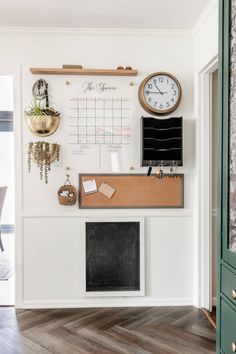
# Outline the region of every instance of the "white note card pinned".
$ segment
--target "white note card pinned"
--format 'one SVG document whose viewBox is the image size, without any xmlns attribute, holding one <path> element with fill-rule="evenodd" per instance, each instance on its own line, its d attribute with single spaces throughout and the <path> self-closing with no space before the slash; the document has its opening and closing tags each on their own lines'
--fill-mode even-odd
<svg viewBox="0 0 236 354">
<path fill-rule="evenodd" d="M 112 197 L 116 190 L 112 187 L 106 183 L 102 183 L 98 190 L 99 192 L 103 194 L 108 198 L 112 198 Z"/>
<path fill-rule="evenodd" d="M 85 194 L 92 194 L 97 192 L 97 189 L 96 182 L 93 178 L 93 180 L 84 181 L 83 184 L 83 186 Z"/>
</svg>

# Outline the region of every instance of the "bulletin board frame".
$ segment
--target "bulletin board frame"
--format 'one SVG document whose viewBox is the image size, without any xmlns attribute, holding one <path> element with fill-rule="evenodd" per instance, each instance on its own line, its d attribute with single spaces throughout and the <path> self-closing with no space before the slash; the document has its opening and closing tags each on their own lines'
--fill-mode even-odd
<svg viewBox="0 0 236 354">
<path fill-rule="evenodd" d="M 79 209 L 130 209 L 153 208 L 184 208 L 184 174 L 177 174 L 175 175 L 167 174 L 161 179 L 154 175 L 148 176 L 145 174 L 96 174 L 91 173 L 87 174 L 79 174 Z M 95 178 L 97 189 L 104 181 L 116 190 L 112 198 L 108 198 L 99 192 L 92 194 L 86 195 L 84 191 L 82 182 Z"/>
</svg>

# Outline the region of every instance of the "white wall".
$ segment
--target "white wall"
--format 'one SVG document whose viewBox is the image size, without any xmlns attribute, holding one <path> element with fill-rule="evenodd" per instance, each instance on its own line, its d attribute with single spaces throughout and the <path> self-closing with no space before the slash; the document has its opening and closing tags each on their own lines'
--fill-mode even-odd
<svg viewBox="0 0 236 354">
<path fill-rule="evenodd" d="M 198 21 L 193 31 L 194 45 L 194 103 L 195 131 L 195 159 L 194 198 L 194 228 L 195 232 L 194 241 L 195 256 L 194 265 L 194 303 L 196 306 L 208 308 L 212 290 L 211 277 L 211 261 L 209 256 L 212 252 L 211 231 L 211 221 L 212 215 L 210 214 L 211 200 L 211 185 L 212 183 L 210 169 L 211 151 L 211 147 L 209 143 L 211 140 L 211 128 L 210 77 L 212 73 L 217 68 L 218 54 L 218 9 L 219 7 L 218 0 L 212 0 Z"/>
<path fill-rule="evenodd" d="M 193 43 L 191 34 L 183 32 L 166 32 L 112 31 L 111 33 L 103 31 L 38 30 L 32 31 L 0 31 L 0 40 L 2 47 L 7 48 L 0 56 L 0 68 L 11 68 L 16 72 L 21 66 L 21 74 L 17 75 L 16 86 L 21 75 L 21 100 L 18 93 L 18 106 L 23 105 L 16 118 L 18 121 L 17 132 L 18 214 L 17 252 L 18 256 L 17 307 L 99 306 L 134 305 L 193 304 L 193 273 L 194 261 L 193 208 L 192 189 L 193 185 Z M 62 113 L 62 122 L 57 132 L 45 140 L 58 142 L 62 145 L 63 156 L 61 164 L 52 167 L 47 186 L 39 180 L 39 173 L 34 166 L 30 176 L 27 171 L 26 143 L 35 139 L 30 133 L 24 122 L 23 112 L 31 100 L 31 85 L 40 77 L 31 75 L 29 71 L 29 67 L 59 67 L 64 63 L 80 63 L 87 67 L 96 68 L 114 68 L 120 65 L 130 65 L 140 71 L 138 77 L 130 79 L 135 82 L 134 90 L 137 94 L 140 83 L 150 73 L 163 70 L 171 72 L 179 78 L 183 89 L 183 100 L 175 114 L 184 116 L 184 167 L 178 171 L 185 173 L 185 208 L 176 210 L 172 209 L 106 210 L 80 210 L 76 207 L 63 207 L 57 204 L 57 189 L 64 181 L 65 168 L 68 164 L 67 155 L 69 147 L 65 143 L 64 118 Z M 80 217 L 105 216 L 139 216 L 145 216 L 146 244 L 146 297 L 133 299 L 129 298 L 86 299 L 81 297 L 81 270 L 79 266 L 79 242 L 81 237 L 78 227 Z M 63 113 L 63 88 L 66 80 L 79 82 L 80 77 L 44 76 L 49 83 L 56 108 Z M 133 132 L 139 144 L 140 115 L 148 115 L 137 102 L 133 119 Z M 77 176 L 81 169 L 75 162 L 71 167 L 72 171 L 72 182 L 77 185 Z M 137 164 L 134 172 L 141 171 Z M 139 151 L 140 147 L 136 146 L 134 151 Z"/>
<path fill-rule="evenodd" d="M 218 20 L 219 0 L 211 0 L 208 6 L 205 10 L 202 15 L 197 22 L 193 30 L 194 40 L 194 68 L 195 72 L 199 72 L 203 70 L 204 67 L 210 63 L 212 59 L 218 55 Z"/>
</svg>

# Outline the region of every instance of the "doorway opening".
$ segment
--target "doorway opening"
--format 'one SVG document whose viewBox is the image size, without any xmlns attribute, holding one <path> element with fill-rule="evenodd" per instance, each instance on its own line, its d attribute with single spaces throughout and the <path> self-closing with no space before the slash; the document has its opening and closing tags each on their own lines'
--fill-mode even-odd
<svg viewBox="0 0 236 354">
<path fill-rule="evenodd" d="M 218 172 L 217 162 L 218 132 L 218 61 L 216 57 L 204 70 L 201 74 L 201 81 L 202 85 L 201 96 L 201 110 L 202 114 L 201 129 L 203 133 L 202 146 L 202 157 L 200 165 L 202 170 L 201 191 L 200 213 L 202 222 L 201 230 L 200 243 L 202 251 L 200 270 L 202 275 L 201 284 L 202 293 L 201 300 L 201 306 L 204 312 L 214 327 L 216 327 L 216 301 L 217 259 L 217 188 L 218 182 L 217 178 Z"/>
<path fill-rule="evenodd" d="M 210 80 L 210 112 L 211 110 L 210 139 L 210 183 L 211 187 L 210 194 L 211 192 L 210 209 L 210 238 L 210 252 L 209 252 L 210 262 L 209 295 L 210 293 L 209 305 L 209 310 L 204 309 L 204 312 L 214 327 L 216 328 L 216 300 L 217 278 L 217 190 L 218 182 L 217 177 L 218 167 L 217 162 L 218 156 L 217 158 L 218 125 L 218 69 L 217 69 L 211 73 Z"/>
<path fill-rule="evenodd" d="M 218 139 L 217 138 L 218 132 L 217 133 L 218 119 L 218 69 L 212 73 L 212 128 L 211 126 L 212 134 L 212 172 L 211 176 L 212 182 L 212 238 L 212 305 L 216 306 L 217 272 L 217 185 L 218 187 L 217 180 L 217 174 L 218 169 L 217 160 L 218 158 L 217 153 Z"/>
<path fill-rule="evenodd" d="M 0 263 L 0 306 L 13 306 L 15 303 L 15 267 L 14 265 L 15 255 L 14 244 L 15 246 L 14 227 L 14 207 L 15 201 L 14 180 L 14 140 L 13 117 L 13 76 L 9 75 L 0 75 L 0 159 L 1 163 L 0 184 Z"/>
<path fill-rule="evenodd" d="M 217 177 L 217 165 L 218 129 L 218 56 L 214 56 L 209 62 L 199 73 L 198 113 L 199 117 L 197 128 L 198 146 L 197 145 L 198 156 L 197 160 L 199 175 L 199 200 L 198 207 L 199 229 L 198 235 L 199 247 L 198 251 L 199 267 L 199 305 L 208 315 L 212 313 L 212 308 L 215 304 L 216 300 L 216 275 L 217 271 L 216 260 L 216 233 L 217 229 L 216 225 L 217 215 L 217 195 L 216 191 L 218 182 Z"/>
</svg>

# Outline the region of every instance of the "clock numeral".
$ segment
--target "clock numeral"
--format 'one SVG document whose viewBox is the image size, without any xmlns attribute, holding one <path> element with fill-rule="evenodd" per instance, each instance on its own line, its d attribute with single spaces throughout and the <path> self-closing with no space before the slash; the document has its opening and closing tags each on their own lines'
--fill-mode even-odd
<svg viewBox="0 0 236 354">
<path fill-rule="evenodd" d="M 149 91 L 147 90 L 145 92 L 147 96 L 149 93 Z"/>
<path fill-rule="evenodd" d="M 153 79 L 153 83 L 156 84 L 157 82 L 157 80 L 155 79 Z"/>
<path fill-rule="evenodd" d="M 172 98 L 171 101 L 174 102 L 174 98 Z"/>
<path fill-rule="evenodd" d="M 159 108 L 162 109 L 163 109 L 163 104 L 160 104 Z"/>
<path fill-rule="evenodd" d="M 167 108 L 170 107 L 170 103 L 168 102 L 166 102 L 166 106 Z"/>
<path fill-rule="evenodd" d="M 158 102 L 154 102 L 154 107 L 156 107 L 157 103 Z"/>
<path fill-rule="evenodd" d="M 167 79 L 167 84 L 169 84 L 169 79 Z"/>
<path fill-rule="evenodd" d="M 152 102 L 152 98 L 150 96 L 148 99 L 148 102 Z"/>
<path fill-rule="evenodd" d="M 173 94 L 175 97 L 177 93 L 176 90 L 173 90 Z"/>
<path fill-rule="evenodd" d="M 159 77 L 159 82 L 163 82 L 163 77 Z"/>
<path fill-rule="evenodd" d="M 175 85 L 173 84 L 171 84 L 171 88 L 174 89 Z"/>
<path fill-rule="evenodd" d="M 153 85 L 152 84 L 148 84 L 148 89 L 152 89 L 153 87 Z"/>
</svg>

